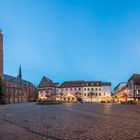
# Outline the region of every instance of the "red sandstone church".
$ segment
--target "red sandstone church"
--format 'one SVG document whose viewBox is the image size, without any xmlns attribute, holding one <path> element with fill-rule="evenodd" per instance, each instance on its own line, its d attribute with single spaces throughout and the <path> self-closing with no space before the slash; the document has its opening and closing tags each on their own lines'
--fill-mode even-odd
<svg viewBox="0 0 140 140">
<path fill-rule="evenodd" d="M 37 92 L 37 88 L 30 82 L 22 79 L 22 72 L 21 67 L 20 65 L 19 72 L 19 73 L 17 77 L 12 76 L 4 74 L 3 71 L 3 35 L 1 31 L 0 32 L 0 77 L 2 78 L 4 87 L 3 86 L 4 92 L 5 102 L 8 103 L 16 103 L 29 102 L 35 100 L 36 100 Z"/>
</svg>

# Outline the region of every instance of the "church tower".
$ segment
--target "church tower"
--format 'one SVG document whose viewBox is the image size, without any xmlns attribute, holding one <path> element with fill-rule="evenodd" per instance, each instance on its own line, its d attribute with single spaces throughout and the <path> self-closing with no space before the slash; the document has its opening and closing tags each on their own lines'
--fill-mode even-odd
<svg viewBox="0 0 140 140">
<path fill-rule="evenodd" d="M 3 78 L 3 35 L 1 29 L 0 32 L 0 77 Z"/>
</svg>

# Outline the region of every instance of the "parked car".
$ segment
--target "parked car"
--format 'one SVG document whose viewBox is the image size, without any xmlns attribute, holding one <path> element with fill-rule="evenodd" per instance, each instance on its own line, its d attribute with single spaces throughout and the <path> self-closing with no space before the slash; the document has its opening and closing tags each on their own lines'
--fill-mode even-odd
<svg viewBox="0 0 140 140">
<path fill-rule="evenodd" d="M 137 102 L 133 100 L 129 100 L 131 101 L 121 101 L 121 104 L 133 105 L 138 103 Z"/>
<path fill-rule="evenodd" d="M 126 104 L 128 102 L 124 101 L 119 102 L 122 104 Z"/>
<path fill-rule="evenodd" d="M 99 103 L 106 103 L 106 101 L 102 101 Z"/>
<path fill-rule="evenodd" d="M 127 104 L 137 104 L 136 101 L 132 100 L 128 101 L 127 100 Z"/>
</svg>

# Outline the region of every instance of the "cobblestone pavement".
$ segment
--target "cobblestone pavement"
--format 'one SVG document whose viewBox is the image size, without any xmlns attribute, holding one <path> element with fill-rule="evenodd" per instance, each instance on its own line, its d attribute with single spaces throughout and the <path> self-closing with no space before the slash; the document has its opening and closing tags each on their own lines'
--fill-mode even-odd
<svg viewBox="0 0 140 140">
<path fill-rule="evenodd" d="M 48 105 L 36 105 L 33 103 L 29 103 L 27 104 L 15 104 L 0 106 L 0 140 L 15 140 L 14 136 L 17 137 L 16 140 L 41 140 L 45 139 L 50 140 L 140 140 L 140 105 L 131 105 L 109 104 L 70 104 Z"/>
</svg>

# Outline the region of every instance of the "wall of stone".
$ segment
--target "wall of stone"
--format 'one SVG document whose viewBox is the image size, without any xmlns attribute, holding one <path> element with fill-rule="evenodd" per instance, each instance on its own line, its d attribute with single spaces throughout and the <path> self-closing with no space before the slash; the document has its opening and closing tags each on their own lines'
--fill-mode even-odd
<svg viewBox="0 0 140 140">
<path fill-rule="evenodd" d="M 0 30 L 0 77 L 4 76 L 3 75 L 3 36 Z"/>
</svg>

